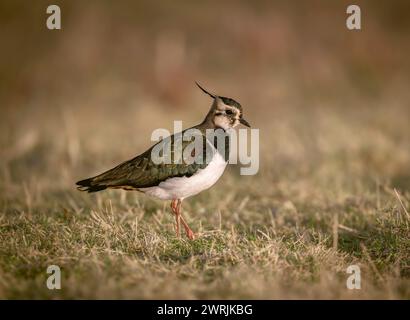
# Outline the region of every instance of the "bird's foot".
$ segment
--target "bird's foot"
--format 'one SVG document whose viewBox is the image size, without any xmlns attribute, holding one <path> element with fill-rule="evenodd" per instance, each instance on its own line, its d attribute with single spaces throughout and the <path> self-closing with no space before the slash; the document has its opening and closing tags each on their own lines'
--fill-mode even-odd
<svg viewBox="0 0 410 320">
<path fill-rule="evenodd" d="M 186 231 L 186 236 L 187 236 L 189 240 L 195 240 L 196 236 L 195 235 L 191 229 L 187 230 Z"/>
</svg>

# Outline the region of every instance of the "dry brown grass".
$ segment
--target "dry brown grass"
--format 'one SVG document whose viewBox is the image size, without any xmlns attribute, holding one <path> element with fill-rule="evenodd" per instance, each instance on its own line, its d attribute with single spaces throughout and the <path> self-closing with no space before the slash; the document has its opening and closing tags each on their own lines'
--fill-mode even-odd
<svg viewBox="0 0 410 320">
<path fill-rule="evenodd" d="M 103 166 L 98 163 L 122 153 L 103 148 L 97 161 L 92 160 L 92 148 L 85 148 L 81 140 L 62 143 L 71 130 L 58 132 L 50 139 L 56 146 L 44 145 L 41 137 L 21 155 L 7 164 L 3 171 L 0 233 L 1 251 L 1 272 L 0 293 L 3 298 L 269 298 L 409 298 L 409 219 L 404 208 L 409 208 L 408 178 L 400 172 L 410 158 L 402 140 L 390 138 L 386 132 L 379 133 L 377 138 L 371 128 L 371 123 L 363 124 L 356 113 L 340 115 L 338 122 L 332 112 L 331 118 L 326 116 L 306 126 L 279 125 L 283 119 L 277 119 L 278 125 L 272 130 L 281 133 L 269 138 L 270 148 L 262 147 L 262 167 L 258 176 L 240 176 L 232 167 L 214 188 L 184 202 L 185 213 L 190 224 L 199 234 L 198 240 L 175 239 L 173 231 L 173 219 L 166 204 L 132 192 L 112 191 L 91 195 L 79 193 L 72 184 L 84 172 L 92 173 Z M 46 267 L 51 264 L 61 265 L 63 271 L 62 290 L 58 292 L 45 288 Z M 362 271 L 362 290 L 352 291 L 346 289 L 346 268 L 351 264 L 359 264 Z M 310 146 L 306 142 L 306 128 L 313 126 L 313 140 L 319 142 Z M 400 189 L 400 202 L 392 187 Z M 396 125 L 393 134 L 399 132 L 401 127 Z M 91 140 L 99 141 L 97 132 Z M 305 148 L 315 148 L 314 154 Z M 375 119 L 386 118 L 384 113 Z M 291 113 L 284 116 L 293 120 Z M 20 140 L 15 145 L 28 143 Z M 22 182 L 17 176 L 27 177 Z"/>
<path fill-rule="evenodd" d="M 35 27 L 35 18 L 24 20 L 18 15 L 4 20 L 12 32 L 2 31 L 7 46 L 0 54 L 15 53 L 15 61 L 2 65 L 1 82 L 9 84 L 10 90 L 1 90 L 0 176 L 0 298 L 354 298 L 410 298 L 410 243 L 409 239 L 410 165 L 409 95 L 408 26 L 388 22 L 394 7 L 372 7 L 379 20 L 366 19 L 366 28 L 359 34 L 346 33 L 344 26 L 344 8 L 328 5 L 311 14 L 307 6 L 258 4 L 255 8 L 229 3 L 219 10 L 229 10 L 233 23 L 214 18 L 212 5 L 203 5 L 202 11 L 191 5 L 159 9 L 147 4 L 129 11 L 119 20 L 120 7 L 91 4 L 82 6 L 74 1 L 62 33 L 58 35 L 33 27 L 30 34 L 17 21 Z M 192 84 L 199 79 L 208 87 L 240 101 L 251 124 L 261 131 L 261 169 L 256 176 L 240 176 L 236 167 L 230 167 L 214 188 L 184 202 L 185 215 L 192 228 L 200 233 L 197 240 L 175 239 L 168 204 L 131 192 L 111 191 L 90 195 L 78 192 L 73 185 L 76 180 L 99 172 L 142 151 L 152 143 L 148 140 L 153 129 L 160 127 L 172 129 L 172 120 L 183 120 L 185 128 L 202 119 L 210 102 Z M 53 291 L 46 289 L 46 267 L 51 264 L 62 266 L 62 289 Z M 346 267 L 358 263 L 362 272 L 362 290 L 347 290 Z M 38 3 L 33 11 L 19 14 L 32 17 L 44 9 Z M 21 53 L 31 49 L 35 54 L 25 61 Z M 158 47 L 175 52 L 168 57 L 158 52 Z"/>
</svg>

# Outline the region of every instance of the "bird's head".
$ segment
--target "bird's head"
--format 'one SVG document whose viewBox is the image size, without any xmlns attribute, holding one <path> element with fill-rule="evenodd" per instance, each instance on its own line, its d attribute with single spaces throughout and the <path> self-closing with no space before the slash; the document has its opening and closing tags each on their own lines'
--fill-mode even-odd
<svg viewBox="0 0 410 320">
<path fill-rule="evenodd" d="M 217 128 L 227 129 L 236 127 L 238 124 L 242 124 L 250 128 L 250 124 L 243 118 L 243 111 L 242 107 L 238 102 L 233 99 L 212 94 L 207 91 L 197 83 L 196 83 L 199 88 L 205 93 L 214 99 L 213 103 L 209 112 L 206 119 L 209 121 L 212 121 L 213 125 Z"/>
</svg>

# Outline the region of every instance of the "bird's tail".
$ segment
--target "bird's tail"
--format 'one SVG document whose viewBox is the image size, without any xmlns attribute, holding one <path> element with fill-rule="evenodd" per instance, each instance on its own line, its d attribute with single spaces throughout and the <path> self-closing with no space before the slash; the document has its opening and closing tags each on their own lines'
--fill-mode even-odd
<svg viewBox="0 0 410 320">
<path fill-rule="evenodd" d="M 106 184 L 96 181 L 95 177 L 91 178 L 90 178 L 78 181 L 77 183 L 76 181 L 77 189 L 81 191 L 86 191 L 90 193 L 93 192 L 97 192 L 106 189 L 108 186 Z"/>
</svg>

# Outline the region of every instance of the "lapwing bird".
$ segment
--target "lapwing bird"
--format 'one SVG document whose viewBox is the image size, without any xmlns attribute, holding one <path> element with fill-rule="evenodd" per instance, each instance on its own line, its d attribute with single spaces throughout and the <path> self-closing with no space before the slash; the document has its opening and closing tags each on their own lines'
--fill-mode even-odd
<svg viewBox="0 0 410 320">
<path fill-rule="evenodd" d="M 164 200 L 171 200 L 171 209 L 176 221 L 175 225 L 177 237 L 180 237 L 180 223 L 182 223 L 188 238 L 192 240 L 196 237 L 182 216 L 182 201 L 186 198 L 193 196 L 211 187 L 222 175 L 227 165 L 229 154 L 229 140 L 225 137 L 222 150 L 215 143 L 215 139 L 208 134 L 216 131 L 227 133 L 239 124 L 250 127 L 249 123 L 244 119 L 241 105 L 233 99 L 220 96 L 210 93 L 196 83 L 199 88 L 214 100 L 205 118 L 200 124 L 185 130 L 181 133 L 172 135 L 162 140 L 143 153 L 97 176 L 76 182 L 77 188 L 81 191 L 95 192 L 107 189 L 137 190 L 151 196 Z M 202 139 L 201 148 L 192 148 L 192 139 L 181 138 L 188 130 L 198 132 Z M 184 156 L 178 157 L 174 147 L 178 144 L 181 146 L 180 151 L 193 157 L 195 161 L 188 161 Z M 162 149 L 159 153 L 164 160 L 165 150 L 169 150 L 171 154 L 170 161 L 158 161 L 158 155 L 155 151 Z"/>
</svg>

